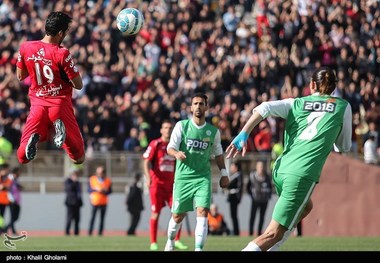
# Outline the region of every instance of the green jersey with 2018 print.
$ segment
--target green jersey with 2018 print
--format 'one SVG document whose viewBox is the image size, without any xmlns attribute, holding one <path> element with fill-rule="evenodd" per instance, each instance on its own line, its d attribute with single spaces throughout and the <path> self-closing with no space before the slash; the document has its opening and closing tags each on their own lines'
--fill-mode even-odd
<svg viewBox="0 0 380 263">
<path fill-rule="evenodd" d="M 186 156 L 185 161 L 176 161 L 176 168 L 175 179 L 188 179 L 201 178 L 206 176 L 211 178 L 211 167 L 210 160 L 214 141 L 217 131 L 216 127 L 208 123 L 201 128 L 194 126 L 191 120 L 184 120 L 180 122 L 182 126 L 182 138 L 179 150 L 184 152 Z"/>
<path fill-rule="evenodd" d="M 308 178 L 314 182 L 318 182 L 325 162 L 329 154 L 333 150 L 333 145 L 342 129 L 345 112 L 348 102 L 338 97 L 327 96 L 311 96 L 313 95 L 295 99 L 287 117 L 284 139 L 284 150 L 282 155 L 276 161 L 274 168 L 274 172 L 281 174 L 291 174 Z"/>
</svg>

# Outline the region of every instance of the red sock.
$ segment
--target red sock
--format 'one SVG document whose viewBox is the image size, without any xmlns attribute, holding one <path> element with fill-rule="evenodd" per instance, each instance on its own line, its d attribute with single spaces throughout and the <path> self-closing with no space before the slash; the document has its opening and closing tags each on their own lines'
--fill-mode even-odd
<svg viewBox="0 0 380 263">
<path fill-rule="evenodd" d="M 150 235 L 151 243 L 157 243 L 157 236 L 158 220 L 156 219 L 152 219 L 151 217 L 150 222 Z"/>
<path fill-rule="evenodd" d="M 178 241 L 180 238 L 182 226 L 181 226 L 176 235 L 175 240 L 176 241 Z"/>
</svg>

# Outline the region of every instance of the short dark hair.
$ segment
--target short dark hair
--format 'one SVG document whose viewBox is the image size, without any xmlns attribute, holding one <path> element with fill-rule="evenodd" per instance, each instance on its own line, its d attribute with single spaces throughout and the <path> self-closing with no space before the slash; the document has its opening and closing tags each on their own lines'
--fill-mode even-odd
<svg viewBox="0 0 380 263">
<path fill-rule="evenodd" d="M 161 125 L 165 123 L 173 124 L 173 121 L 170 119 L 164 119 L 161 124 Z"/>
<path fill-rule="evenodd" d="M 207 95 L 206 95 L 203 93 L 198 92 L 198 93 L 193 94 L 191 98 L 191 102 L 192 102 L 194 98 L 198 97 L 199 98 L 203 98 L 205 102 L 206 107 L 208 104 L 208 99 Z"/>
<path fill-rule="evenodd" d="M 46 35 L 52 36 L 56 36 L 60 31 L 64 32 L 68 29 L 69 25 L 72 21 L 72 19 L 68 14 L 61 12 L 53 12 L 48 15 L 45 25 L 45 31 Z"/>
</svg>

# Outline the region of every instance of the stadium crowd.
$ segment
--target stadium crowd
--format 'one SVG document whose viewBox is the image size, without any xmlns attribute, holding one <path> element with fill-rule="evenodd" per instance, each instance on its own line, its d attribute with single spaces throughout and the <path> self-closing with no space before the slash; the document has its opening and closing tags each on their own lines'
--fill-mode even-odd
<svg viewBox="0 0 380 263">
<path fill-rule="evenodd" d="M 159 130 L 163 119 L 171 118 L 175 121 L 189 117 L 187 107 L 191 95 L 198 91 L 206 92 L 210 100 L 209 120 L 220 128 L 224 148 L 238 132 L 254 107 L 263 101 L 307 95 L 310 75 L 318 66 L 329 66 L 338 73 L 337 95 L 347 99 L 352 106 L 354 128 L 353 139 L 353 153 L 358 156 L 362 153 L 363 145 L 369 134 L 376 134 L 377 147 L 379 151 L 380 100 L 380 0 L 230 0 L 168 0 L 138 1 L 116 0 L 54 0 L 0 0 L 0 134 L 9 140 L 16 150 L 28 112 L 27 88 L 31 81 L 26 80 L 21 83 L 14 77 L 19 45 L 24 40 L 40 40 L 43 35 L 43 21 L 51 10 L 64 10 L 74 17 L 70 34 L 63 43 L 73 55 L 80 69 L 84 82 L 83 90 L 74 92 L 73 97 L 77 118 L 88 148 L 101 151 L 120 150 L 144 150 L 149 140 L 160 136 Z M 124 36 L 117 28 L 115 22 L 118 12 L 125 7 L 136 7 L 143 11 L 145 22 L 142 30 L 135 37 Z M 264 145 L 282 141 L 283 122 L 278 119 L 268 119 L 270 130 L 269 136 L 262 136 Z M 251 134 L 251 151 L 258 151 L 259 147 L 253 138 L 262 131 L 258 129 Z M 53 144 L 45 144 L 47 149 L 53 148 Z"/>
</svg>

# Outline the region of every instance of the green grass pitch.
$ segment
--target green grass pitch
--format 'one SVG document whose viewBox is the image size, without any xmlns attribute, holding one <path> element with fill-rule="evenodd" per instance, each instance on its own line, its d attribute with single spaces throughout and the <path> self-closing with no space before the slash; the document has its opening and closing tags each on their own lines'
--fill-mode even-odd
<svg viewBox="0 0 380 263">
<path fill-rule="evenodd" d="M 50 236 L 46 237 L 30 236 L 23 240 L 12 241 L 15 246 L 14 249 L 7 248 L 4 243 L 5 237 L 1 236 L 0 252 L 43 251 L 116 251 L 122 252 L 133 251 L 144 251 L 149 252 L 149 237 L 145 236 L 105 236 L 101 237 L 95 236 Z M 282 251 L 380 251 L 380 237 L 292 237 L 282 246 Z M 208 236 L 204 250 L 207 251 L 222 251 L 226 252 L 231 251 L 241 251 L 252 238 L 247 236 L 238 237 L 228 236 Z M 180 240 L 190 247 L 187 251 L 194 251 L 194 237 L 184 236 Z M 166 239 L 164 236 L 158 238 L 159 251 L 163 251 Z"/>
</svg>

